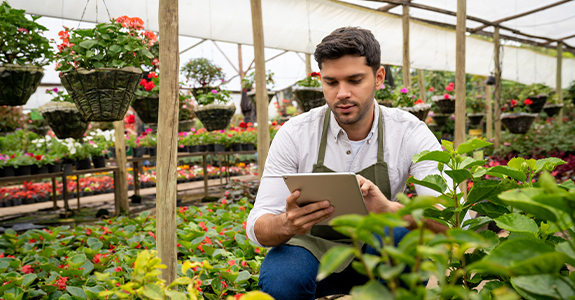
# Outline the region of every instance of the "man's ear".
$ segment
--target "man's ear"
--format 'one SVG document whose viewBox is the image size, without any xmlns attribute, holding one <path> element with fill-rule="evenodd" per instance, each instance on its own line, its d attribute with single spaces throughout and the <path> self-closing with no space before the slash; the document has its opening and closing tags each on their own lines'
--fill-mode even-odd
<svg viewBox="0 0 575 300">
<path fill-rule="evenodd" d="M 380 66 L 375 75 L 376 85 L 376 89 L 378 89 L 384 84 L 385 80 L 385 70 L 383 66 Z"/>
</svg>

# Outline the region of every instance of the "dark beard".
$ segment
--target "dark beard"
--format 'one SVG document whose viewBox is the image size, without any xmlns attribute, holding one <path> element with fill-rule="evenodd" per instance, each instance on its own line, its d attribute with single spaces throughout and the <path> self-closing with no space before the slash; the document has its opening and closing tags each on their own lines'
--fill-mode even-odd
<svg viewBox="0 0 575 300">
<path fill-rule="evenodd" d="M 375 94 L 375 81 L 374 84 L 373 89 L 369 98 L 364 103 L 365 107 L 360 107 L 358 102 L 346 100 L 339 101 L 334 104 L 333 108 L 330 107 L 336 119 L 340 124 L 345 125 L 351 125 L 356 123 L 364 117 L 370 110 Z M 348 105 L 351 104 L 358 106 L 361 109 L 358 114 L 356 118 L 348 121 L 341 120 L 340 116 L 334 108 L 340 105 Z"/>
</svg>

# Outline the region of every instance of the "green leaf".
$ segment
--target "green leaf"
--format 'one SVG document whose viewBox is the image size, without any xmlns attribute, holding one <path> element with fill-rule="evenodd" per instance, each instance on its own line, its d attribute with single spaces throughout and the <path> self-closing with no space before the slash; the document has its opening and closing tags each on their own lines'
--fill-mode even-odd
<svg viewBox="0 0 575 300">
<path fill-rule="evenodd" d="M 322 256 L 320 266 L 317 277 L 317 281 L 320 281 L 328 276 L 353 255 L 354 250 L 351 246 L 336 246 L 332 248 L 326 253 Z"/>
<path fill-rule="evenodd" d="M 391 267 L 386 264 L 380 264 L 377 269 L 377 273 L 382 279 L 389 280 L 398 276 L 405 270 L 406 265 L 404 264 L 399 264 L 395 266 Z"/>
<path fill-rule="evenodd" d="M 425 150 L 420 153 L 416 154 L 412 157 L 412 162 L 415 164 L 422 161 L 435 161 L 440 162 L 445 164 L 449 163 L 450 159 L 451 158 L 450 153 L 442 151 L 433 151 L 431 152 L 427 150 Z"/>
<path fill-rule="evenodd" d="M 568 278 L 552 274 L 543 274 L 539 275 L 520 276 L 511 278 L 511 282 L 514 287 L 528 292 L 532 294 L 551 297 L 554 299 L 569 299 L 575 295 L 575 285 Z"/>
<path fill-rule="evenodd" d="M 475 231 L 485 225 L 493 221 L 490 217 L 476 217 L 478 218 L 466 220 L 462 225 L 463 229 L 467 226 L 469 226 L 468 230 L 473 231 Z"/>
<path fill-rule="evenodd" d="M 544 191 L 542 189 L 532 188 L 524 188 L 526 189 L 511 190 L 503 193 L 498 196 L 505 204 L 510 205 L 519 209 L 523 211 L 534 215 L 540 219 L 554 222 L 557 221 L 557 217 L 552 208 L 550 207 L 534 201 L 532 198 L 538 195 Z"/>
<path fill-rule="evenodd" d="M 154 300 L 164 300 L 164 293 L 163 289 L 159 286 L 155 284 L 151 283 L 147 283 L 144 287 L 143 295 L 147 297 Z"/>
<path fill-rule="evenodd" d="M 87 258 L 86 258 L 85 254 L 81 253 L 83 254 L 78 254 L 74 256 L 69 259 L 71 263 L 76 264 L 81 264 L 85 262 Z"/>
<path fill-rule="evenodd" d="M 154 56 L 150 51 L 146 49 L 143 49 L 139 51 L 144 55 L 149 58 L 154 58 Z"/>
<path fill-rule="evenodd" d="M 444 193 L 447 188 L 447 186 L 444 181 L 442 177 L 440 175 L 434 174 L 435 175 L 430 175 L 426 176 L 423 180 L 416 179 L 414 176 L 409 177 L 406 183 L 411 183 L 420 185 L 434 190 L 440 193 Z"/>
<path fill-rule="evenodd" d="M 507 207 L 503 206 L 490 202 L 480 202 L 482 203 L 477 203 L 471 207 L 471 210 L 475 211 L 481 214 L 491 218 L 493 219 L 498 217 L 502 215 L 510 213 L 509 209 Z"/>
<path fill-rule="evenodd" d="M 240 283 L 248 280 L 251 276 L 251 274 L 247 271 L 244 270 L 244 271 L 239 272 L 239 273 L 236 279 L 235 278 L 235 283 Z"/>
<path fill-rule="evenodd" d="M 37 275 L 32 273 L 31 273 L 23 276 L 24 279 L 22 283 L 22 287 L 26 287 L 32 283 L 37 277 Z"/>
<path fill-rule="evenodd" d="M 87 245 L 91 247 L 91 245 L 94 245 L 92 244 L 100 242 L 99 240 L 93 237 L 89 237 L 87 241 Z"/>
<path fill-rule="evenodd" d="M 495 166 L 488 169 L 487 174 L 491 176 L 496 176 L 494 177 L 502 178 L 501 174 L 508 176 L 521 182 L 525 182 L 527 176 L 524 172 L 517 170 L 514 168 L 507 166 Z"/>
<path fill-rule="evenodd" d="M 111 46 L 109 46 L 111 47 L 107 49 L 112 53 L 117 53 L 122 51 L 122 47 L 116 44 Z"/>
<path fill-rule="evenodd" d="M 474 151 L 474 150 L 488 146 L 493 144 L 486 141 L 478 139 L 474 139 L 466 141 L 458 146 L 456 152 L 459 154 L 463 154 Z"/>
<path fill-rule="evenodd" d="M 168 290 L 167 291 L 166 289 L 165 294 L 170 297 L 171 300 L 186 300 L 188 299 L 184 293 L 176 291 Z M 164 299 L 163 297 L 162 299 Z"/>
<path fill-rule="evenodd" d="M 458 228 L 454 228 L 447 231 L 447 235 L 453 238 L 453 240 L 457 243 L 461 244 L 468 243 L 480 245 L 486 242 L 485 241 L 479 234 L 469 230 L 465 230 Z"/>
<path fill-rule="evenodd" d="M 564 265 L 566 263 L 570 260 L 565 254 L 558 252 L 550 252 L 519 262 L 510 267 L 510 269 L 514 274 L 519 275 L 541 274 L 550 273 L 555 273 L 559 272 Z"/>
<path fill-rule="evenodd" d="M 467 169 L 471 168 L 475 166 L 481 166 L 485 165 L 486 161 L 484 160 L 477 160 L 471 157 L 467 157 L 467 155 L 460 164 L 459 167 L 459 169 Z"/>
<path fill-rule="evenodd" d="M 449 170 L 443 171 L 456 182 L 456 186 L 468 179 L 472 178 L 472 173 L 465 169 L 461 169 L 463 170 Z"/>
<path fill-rule="evenodd" d="M 552 171 L 555 167 L 559 165 L 566 164 L 566 162 L 561 159 L 554 157 L 547 157 L 549 158 L 540 159 L 536 161 L 535 168 L 535 173 L 541 172 L 541 171 L 545 170 Z"/>
<path fill-rule="evenodd" d="M 95 243 L 94 243 L 90 245 L 90 249 L 95 250 L 99 250 L 103 247 L 103 243 L 101 242 L 97 242 Z"/>
<path fill-rule="evenodd" d="M 352 299 L 373 300 L 379 300 L 383 299 L 390 300 L 395 299 L 395 296 L 391 294 L 387 288 L 377 280 L 371 280 L 363 286 L 357 286 L 353 287 L 351 291 L 351 295 Z"/>
<path fill-rule="evenodd" d="M 365 217 L 357 214 L 348 214 L 346 215 L 340 216 L 335 218 L 330 221 L 330 225 L 333 226 L 340 226 L 357 227 L 362 220 Z"/>
<path fill-rule="evenodd" d="M 441 140 L 441 143 L 442 145 L 448 152 L 453 153 L 454 153 L 453 143 L 447 140 Z"/>
<path fill-rule="evenodd" d="M 517 213 L 512 213 L 500 216 L 494 219 L 498 227 L 507 230 L 511 232 L 526 232 L 537 233 L 539 230 L 539 228 L 535 221 L 528 217 L 524 215 Z"/>
<path fill-rule="evenodd" d="M 80 41 L 79 46 L 86 49 L 90 49 L 97 44 L 97 41 L 95 40 L 85 40 L 81 42 Z"/>
<path fill-rule="evenodd" d="M 575 266 L 575 252 L 570 244 L 572 242 L 568 241 L 566 241 L 561 243 L 556 246 L 556 251 L 566 254 L 569 258 L 570 259 L 568 262 L 571 266 Z"/>
<path fill-rule="evenodd" d="M 81 288 L 76 287 L 72 286 L 67 286 L 66 289 L 70 294 L 76 297 L 78 297 L 82 299 L 86 299 L 86 295 L 83 289 Z"/>
<path fill-rule="evenodd" d="M 570 179 L 568 179 L 568 180 L 558 185 L 560 187 L 566 190 L 575 190 L 575 183 Z"/>
</svg>

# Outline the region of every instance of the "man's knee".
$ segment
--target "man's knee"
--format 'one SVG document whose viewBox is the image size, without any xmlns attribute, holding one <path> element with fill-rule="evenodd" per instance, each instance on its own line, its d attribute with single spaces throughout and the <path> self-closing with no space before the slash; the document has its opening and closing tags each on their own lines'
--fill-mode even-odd
<svg viewBox="0 0 575 300">
<path fill-rule="evenodd" d="M 274 248 L 267 254 L 261 266 L 260 272 L 259 285 L 262 290 L 269 294 L 277 300 L 286 299 L 314 299 L 316 284 L 315 280 L 319 266 L 317 259 L 307 250 L 303 248 L 294 246 L 283 245 Z"/>
</svg>

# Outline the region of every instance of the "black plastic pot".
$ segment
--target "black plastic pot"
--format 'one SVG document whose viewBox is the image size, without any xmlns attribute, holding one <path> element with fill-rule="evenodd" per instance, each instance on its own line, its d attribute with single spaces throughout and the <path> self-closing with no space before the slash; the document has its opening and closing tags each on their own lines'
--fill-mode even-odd
<svg viewBox="0 0 575 300">
<path fill-rule="evenodd" d="M 180 153 L 186 153 L 187 151 L 187 147 L 185 146 L 182 147 L 178 146 L 178 148 L 177 152 Z"/>
<path fill-rule="evenodd" d="M 81 113 L 73 104 L 65 102 L 49 102 L 49 103 L 40 107 L 42 115 L 54 132 L 58 138 L 63 139 L 70 138 L 79 139 L 83 137 L 90 123 L 85 121 Z"/>
<path fill-rule="evenodd" d="M 109 122 L 122 120 L 128 109 L 134 97 L 135 90 L 139 84 L 142 77 L 142 70 L 132 67 L 121 68 L 123 69 L 109 68 L 101 68 L 93 70 L 80 69 L 61 74 L 59 78 L 85 120 L 90 121 Z"/>
<path fill-rule="evenodd" d="M 233 151 L 242 151 L 242 144 L 236 143 L 238 144 L 232 144 L 231 148 L 232 148 Z"/>
<path fill-rule="evenodd" d="M 94 156 L 96 157 L 92 157 L 92 162 L 94 166 L 94 168 L 102 168 L 106 167 L 106 163 L 105 158 L 104 156 Z"/>
<path fill-rule="evenodd" d="M 52 173 L 61 172 L 62 170 L 62 163 L 60 162 L 55 162 L 47 167 L 49 167 L 49 172 Z"/>
<path fill-rule="evenodd" d="M 199 145 L 189 145 L 191 146 L 186 146 L 187 152 L 192 153 L 200 152 L 199 151 Z"/>
<path fill-rule="evenodd" d="M 199 145 L 198 148 L 198 152 L 206 152 L 207 150 L 207 145 Z"/>
<path fill-rule="evenodd" d="M 86 159 L 78 160 L 77 159 L 76 165 L 76 169 L 79 170 L 91 169 L 92 167 L 91 162 L 89 158 L 84 158 Z"/>
<path fill-rule="evenodd" d="M 49 169 L 47 165 L 43 165 L 40 167 L 39 167 L 36 165 L 32 165 L 31 168 L 31 173 L 32 175 L 39 174 L 45 174 L 49 173 Z"/>
<path fill-rule="evenodd" d="M 548 95 L 544 94 L 540 95 L 534 96 L 528 96 L 527 98 L 534 102 L 532 104 L 527 106 L 528 110 L 533 113 L 537 113 L 541 112 L 548 98 Z"/>
<path fill-rule="evenodd" d="M 146 148 L 148 149 L 148 154 L 153 157 L 157 156 L 157 147 L 150 147 Z"/>
<path fill-rule="evenodd" d="M 141 120 L 146 124 L 151 123 L 158 123 L 159 101 L 159 95 L 154 95 L 156 96 L 146 97 L 136 96 L 133 101 L 131 105 L 138 115 Z"/>
<path fill-rule="evenodd" d="M 236 110 L 234 105 L 229 106 L 221 105 L 215 105 L 211 104 L 211 105 L 204 106 L 194 109 L 195 114 L 205 127 L 208 131 L 223 130 L 227 128 Z"/>
<path fill-rule="evenodd" d="M 14 167 L 10 166 L 3 167 L 5 168 L 0 169 L 0 177 L 11 177 L 15 176 L 15 171 Z"/>
<path fill-rule="evenodd" d="M 17 168 L 15 168 L 15 176 L 22 176 L 31 175 L 31 170 L 32 166 L 30 165 L 26 165 L 28 166 L 20 166 Z"/>
<path fill-rule="evenodd" d="M 106 150 L 108 150 L 108 154 L 110 157 L 111 158 L 115 158 L 115 147 L 110 147 Z"/>
<path fill-rule="evenodd" d="M 43 68 L 30 65 L 24 66 L 7 64 L 0 66 L 0 105 L 17 106 L 26 104 L 32 94 L 36 92 L 38 86 L 41 80 L 44 75 Z"/>
<path fill-rule="evenodd" d="M 299 87 L 299 86 L 292 89 L 295 99 L 299 107 L 301 107 L 302 111 L 306 112 L 316 107 L 323 106 L 326 102 L 324 96 L 323 91 L 321 87 Z"/>
<path fill-rule="evenodd" d="M 251 143 L 243 143 L 245 144 L 241 144 L 242 151 L 254 151 L 255 149 L 255 145 Z"/>
<path fill-rule="evenodd" d="M 133 157 L 141 157 L 145 154 L 147 153 L 147 148 L 143 147 L 139 147 L 137 148 L 132 148 L 133 153 Z"/>
<path fill-rule="evenodd" d="M 527 133 L 531 125 L 537 116 L 537 114 L 519 113 L 506 113 L 501 115 L 501 121 L 508 129 L 512 133 L 519 134 L 523 134 Z"/>
<path fill-rule="evenodd" d="M 224 152 L 225 150 L 225 146 L 222 144 L 215 144 L 213 145 L 214 147 L 212 151 L 215 152 Z"/>
</svg>

